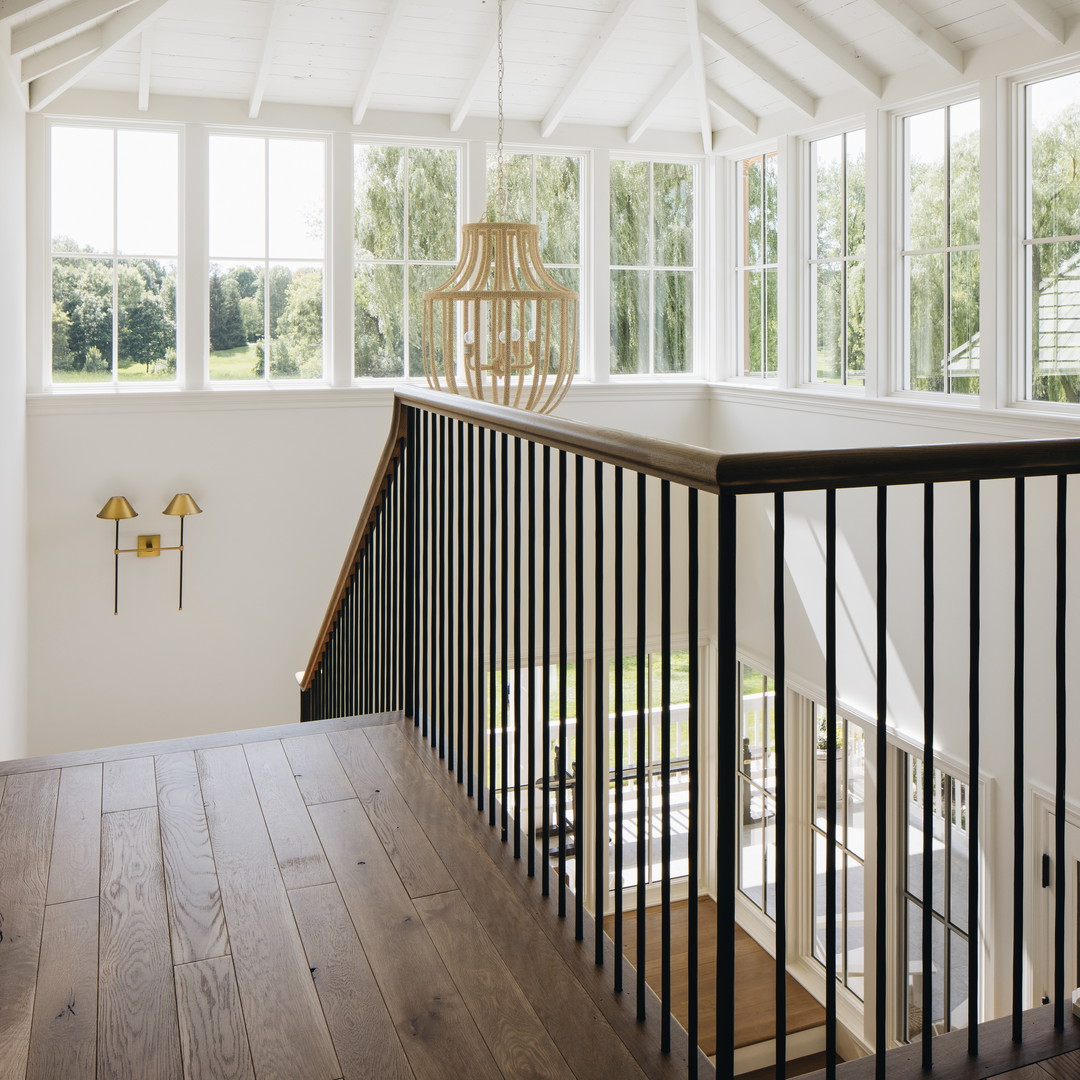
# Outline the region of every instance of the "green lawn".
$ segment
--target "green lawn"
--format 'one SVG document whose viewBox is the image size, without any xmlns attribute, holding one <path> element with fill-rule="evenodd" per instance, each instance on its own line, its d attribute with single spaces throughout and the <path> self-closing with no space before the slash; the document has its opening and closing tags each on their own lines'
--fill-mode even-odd
<svg viewBox="0 0 1080 1080">
<path fill-rule="evenodd" d="M 212 380 L 250 380 L 260 377 L 255 374 L 255 368 L 258 358 L 256 351 L 256 344 L 250 343 L 244 346 L 227 350 L 210 352 L 210 376 Z"/>
<path fill-rule="evenodd" d="M 145 366 L 141 364 L 119 366 L 118 377 L 121 382 L 165 383 L 175 382 L 175 373 L 163 374 L 147 373 Z M 76 371 L 53 371 L 51 381 L 55 384 L 98 384 L 111 382 L 111 373 L 107 371 L 94 372 Z"/>
</svg>

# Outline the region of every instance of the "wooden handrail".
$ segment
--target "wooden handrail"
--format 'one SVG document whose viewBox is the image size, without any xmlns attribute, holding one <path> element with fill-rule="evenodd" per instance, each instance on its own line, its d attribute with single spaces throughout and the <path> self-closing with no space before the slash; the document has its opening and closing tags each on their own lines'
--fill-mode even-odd
<svg viewBox="0 0 1080 1080">
<path fill-rule="evenodd" d="M 637 435 L 421 388 L 406 387 L 395 390 L 390 432 L 301 683 L 302 690 L 310 687 L 368 531 L 405 438 L 407 406 L 427 411 L 707 492 L 728 491 L 741 494 L 1010 478 L 1080 470 L 1080 439 L 1058 439 L 729 454 Z"/>
</svg>

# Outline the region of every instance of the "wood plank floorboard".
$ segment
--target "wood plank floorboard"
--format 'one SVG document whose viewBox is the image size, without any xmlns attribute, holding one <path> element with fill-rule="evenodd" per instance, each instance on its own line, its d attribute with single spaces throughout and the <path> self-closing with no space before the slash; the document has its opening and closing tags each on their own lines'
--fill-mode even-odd
<svg viewBox="0 0 1080 1080">
<path fill-rule="evenodd" d="M 342 1071 L 343 1080 L 414 1080 L 414 1075 L 336 883 L 292 890 L 289 896 L 322 1007 L 326 1016 Z"/>
<path fill-rule="evenodd" d="M 197 751 L 197 759 L 234 963 L 256 1074 L 267 1080 L 338 1080 L 341 1074 L 255 792 L 241 746 Z"/>
<path fill-rule="evenodd" d="M 95 896 L 46 907 L 26 1080 L 95 1080 L 97 1063 L 99 898 Z"/>
<path fill-rule="evenodd" d="M 159 817 L 173 962 L 179 965 L 229 953 L 228 936 L 194 754 L 191 750 L 159 756 L 155 763 Z"/>
<path fill-rule="evenodd" d="M 245 754 L 286 890 L 327 883 L 333 880 L 333 875 L 305 806 L 304 800 L 281 742 L 261 742 L 245 746 Z"/>
<path fill-rule="evenodd" d="M 219 956 L 178 966 L 175 970 L 176 993 L 185 1080 L 255 1080 L 231 956 Z"/>
<path fill-rule="evenodd" d="M 103 814 L 100 919 L 99 927 L 98 1080 L 145 1080 L 149 1075 L 160 1080 L 180 1080 L 182 1073 L 159 834 L 156 808 L 141 808 Z"/>
<path fill-rule="evenodd" d="M 103 777 L 101 764 L 65 768 L 61 772 L 47 896 L 47 903 L 51 905 L 99 896 L 101 814 Z"/>
<path fill-rule="evenodd" d="M 151 755 L 143 757 L 103 763 L 102 813 L 106 813 L 157 806 L 157 794 L 154 759 Z"/>
<path fill-rule="evenodd" d="M 0 807 L 0 1080 L 24 1080 L 27 1062 L 51 851 L 60 772 L 52 771 L 9 778 Z"/>
<path fill-rule="evenodd" d="M 355 793 L 338 759 L 325 734 L 313 734 L 298 738 L 283 739 L 281 744 L 288 758 L 296 782 L 306 803 L 314 804 L 355 798 Z"/>
</svg>

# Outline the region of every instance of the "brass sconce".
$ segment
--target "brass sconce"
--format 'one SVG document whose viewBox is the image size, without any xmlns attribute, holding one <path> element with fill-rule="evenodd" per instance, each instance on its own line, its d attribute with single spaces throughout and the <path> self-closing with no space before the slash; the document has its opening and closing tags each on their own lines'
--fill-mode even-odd
<svg viewBox="0 0 1080 1080">
<path fill-rule="evenodd" d="M 118 614 L 118 567 L 120 554 L 135 553 L 139 557 L 157 557 L 164 551 L 179 551 L 179 610 L 182 610 L 183 589 L 184 517 L 203 512 L 189 493 L 181 493 L 175 495 L 163 512 L 166 516 L 180 516 L 180 537 L 178 546 L 162 547 L 160 535 L 141 535 L 137 537 L 137 547 L 130 549 L 119 549 L 119 524 L 121 520 L 136 517 L 137 513 L 124 496 L 111 496 L 96 517 L 115 521 L 114 560 L 114 614 Z"/>
</svg>

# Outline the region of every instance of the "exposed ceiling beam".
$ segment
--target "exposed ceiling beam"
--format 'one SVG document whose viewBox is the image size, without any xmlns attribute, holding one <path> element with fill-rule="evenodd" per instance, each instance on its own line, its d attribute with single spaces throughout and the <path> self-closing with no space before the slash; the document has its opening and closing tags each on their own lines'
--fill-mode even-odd
<svg viewBox="0 0 1080 1080">
<path fill-rule="evenodd" d="M 487 75 L 497 55 L 498 32 L 497 23 L 489 39 L 482 62 L 475 67 L 473 74 L 458 100 L 451 114 L 450 121 L 450 131 L 457 132 L 468 115 L 479 89 L 481 82 Z M 503 14 L 504 32 L 516 0 L 503 0 Z"/>
<path fill-rule="evenodd" d="M 882 97 L 882 78 L 839 41 L 830 30 L 819 21 L 809 17 L 786 0 L 756 0 L 759 4 L 787 26 L 844 74 L 878 98 Z"/>
<path fill-rule="evenodd" d="M 47 0 L 0 0 L 0 22 L 19 14 L 27 13 L 44 6 Z"/>
<path fill-rule="evenodd" d="M 965 63 L 964 52 L 926 19 L 911 7 L 906 0 L 874 0 L 874 3 L 928 49 L 934 56 L 958 72 L 963 73 Z"/>
<path fill-rule="evenodd" d="M 749 132 L 757 135 L 760 117 L 711 80 L 706 83 L 707 96 L 709 104 L 721 111 Z"/>
<path fill-rule="evenodd" d="M 698 0 L 686 0 L 687 22 L 691 75 L 693 82 L 693 90 L 703 144 L 703 152 L 707 154 L 713 150 L 713 134 L 707 94 L 703 43 L 698 23 Z"/>
<path fill-rule="evenodd" d="M 626 17 L 636 0 L 618 0 L 616 6 L 608 16 L 601 30 L 593 38 L 592 42 L 569 79 L 564 85 L 541 123 L 541 135 L 545 138 L 549 138 L 563 118 L 573 96 L 587 77 L 590 70 L 604 48 L 612 40 L 620 24 Z"/>
<path fill-rule="evenodd" d="M 748 45 L 706 13 L 699 12 L 699 24 L 703 37 L 742 66 L 770 85 L 789 102 L 810 118 L 815 115 L 817 100 L 799 84 L 785 74 L 774 64 L 759 52 Z"/>
<path fill-rule="evenodd" d="M 679 58 L 627 128 L 627 142 L 632 143 L 637 141 L 650 125 L 656 114 L 680 82 L 688 75 L 690 67 L 690 57 L 688 52 L 679 57 Z"/>
<path fill-rule="evenodd" d="M 264 36 L 263 46 L 254 84 L 249 99 L 249 118 L 256 119 L 259 114 L 273 58 L 276 34 L 284 15 L 287 0 L 270 0 L 270 11 Z"/>
<path fill-rule="evenodd" d="M 53 10 L 12 29 L 11 52 L 13 56 L 20 56 L 55 40 L 75 34 L 101 19 L 111 15 L 130 5 L 135 0 L 75 0 L 65 6 Z"/>
<path fill-rule="evenodd" d="M 403 0 L 392 0 L 376 37 L 372 57 L 353 107 L 352 121 L 355 126 L 360 125 L 367 110 L 381 66 L 385 57 L 390 34 L 403 9 Z"/>
<path fill-rule="evenodd" d="M 101 45 L 91 53 L 81 59 L 34 80 L 30 85 L 30 110 L 37 111 L 43 109 L 88 73 L 112 51 L 142 31 L 168 0 L 136 0 L 136 2 L 115 13 L 100 27 Z"/>
<path fill-rule="evenodd" d="M 80 34 L 63 40 L 40 51 L 24 57 L 21 61 L 20 67 L 22 82 L 27 83 L 84 57 L 94 52 L 101 47 L 102 36 L 100 27 L 95 27 Z"/>
<path fill-rule="evenodd" d="M 1066 30 L 1064 17 L 1043 0 L 1005 0 L 1006 5 L 1035 31 L 1048 40 L 1057 44 L 1065 43 Z"/>
<path fill-rule="evenodd" d="M 139 82 L 138 95 L 138 109 L 144 112 L 149 110 L 150 83 L 153 51 L 153 28 L 148 28 L 141 34 L 140 49 Z"/>
</svg>

